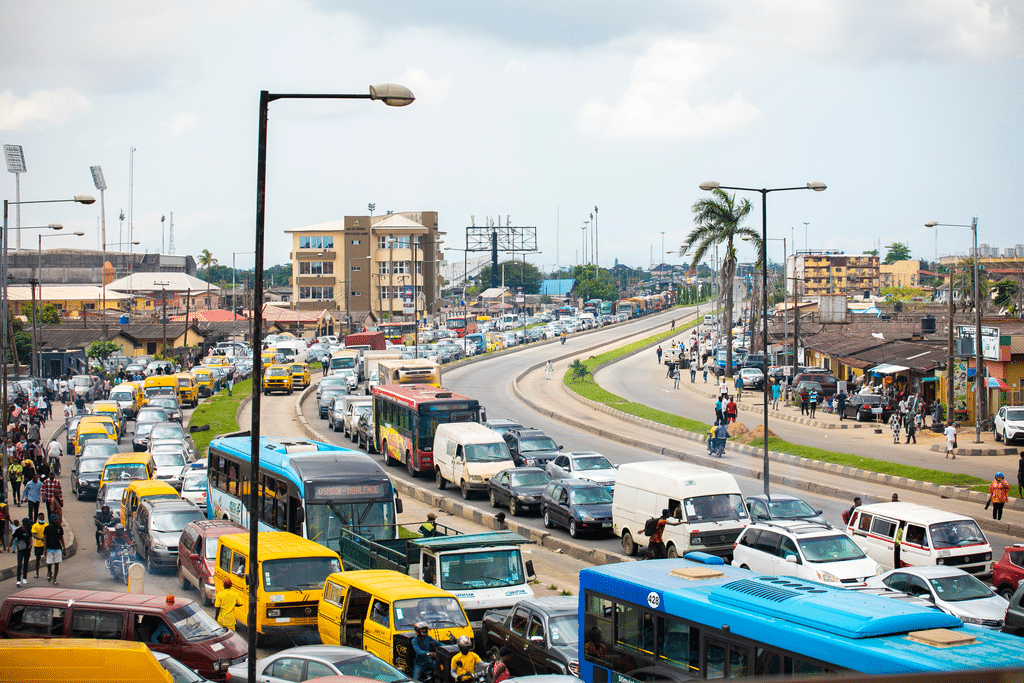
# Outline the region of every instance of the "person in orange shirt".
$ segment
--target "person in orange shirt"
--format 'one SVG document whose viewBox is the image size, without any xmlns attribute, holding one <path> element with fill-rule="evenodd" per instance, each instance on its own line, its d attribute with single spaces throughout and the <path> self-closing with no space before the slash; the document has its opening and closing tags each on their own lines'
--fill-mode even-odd
<svg viewBox="0 0 1024 683">
<path fill-rule="evenodd" d="M 989 486 L 990 496 L 989 500 L 991 504 L 993 519 L 997 520 L 1001 520 L 1004 505 L 1008 500 L 1009 485 L 1006 481 L 1002 472 L 997 472 L 994 479 Z"/>
</svg>

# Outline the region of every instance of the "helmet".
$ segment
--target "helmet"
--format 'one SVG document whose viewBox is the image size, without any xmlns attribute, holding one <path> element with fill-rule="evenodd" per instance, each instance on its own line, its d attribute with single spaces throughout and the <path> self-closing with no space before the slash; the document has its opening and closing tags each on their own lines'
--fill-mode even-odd
<svg viewBox="0 0 1024 683">
<path fill-rule="evenodd" d="M 459 649 L 463 654 L 468 653 L 472 646 L 472 642 L 468 636 L 463 635 L 459 637 L 457 641 L 457 645 Z"/>
<path fill-rule="evenodd" d="M 998 478 L 1003 478 L 1004 476 L 1002 472 L 996 472 L 995 477 Z"/>
</svg>

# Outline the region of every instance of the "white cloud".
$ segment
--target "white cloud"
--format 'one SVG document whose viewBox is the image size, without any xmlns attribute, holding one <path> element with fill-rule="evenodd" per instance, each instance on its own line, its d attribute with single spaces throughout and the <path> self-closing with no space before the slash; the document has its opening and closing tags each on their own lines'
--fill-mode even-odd
<svg viewBox="0 0 1024 683">
<path fill-rule="evenodd" d="M 680 38 L 666 38 L 656 42 L 634 62 L 630 81 L 618 103 L 611 105 L 595 98 L 585 103 L 578 112 L 578 121 L 584 131 L 602 138 L 623 139 L 650 138 L 686 138 L 741 130 L 756 122 L 761 115 L 758 109 L 746 101 L 741 93 L 735 92 L 723 99 L 709 95 L 703 81 L 729 51 Z"/>
<path fill-rule="evenodd" d="M 178 136 L 194 129 L 198 123 L 198 119 L 194 114 L 187 112 L 181 112 L 162 125 L 170 132 L 172 136 Z"/>
<path fill-rule="evenodd" d="M 0 130 L 11 131 L 39 130 L 61 126 L 89 112 L 92 107 L 91 101 L 86 97 L 72 88 L 60 88 L 52 91 L 38 90 L 30 92 L 27 97 L 20 97 L 10 90 L 6 90 L 0 93 Z"/>
</svg>

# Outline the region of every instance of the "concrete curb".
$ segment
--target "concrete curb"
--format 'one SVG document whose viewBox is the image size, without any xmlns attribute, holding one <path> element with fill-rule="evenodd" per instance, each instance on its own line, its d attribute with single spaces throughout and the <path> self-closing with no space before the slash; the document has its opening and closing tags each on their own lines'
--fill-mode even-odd
<svg viewBox="0 0 1024 683">
<path fill-rule="evenodd" d="M 956 487 L 935 484 L 827 463 L 782 453 L 769 451 L 769 459 L 778 462 L 841 476 L 847 478 L 976 504 L 982 507 L 988 498 L 987 494 Z M 762 479 L 762 470 L 725 462 L 721 459 L 689 454 L 670 448 L 653 448 L 645 441 L 578 421 L 538 404 L 520 390 L 519 381 L 532 372 L 539 370 L 544 365 L 536 364 L 526 369 L 513 379 L 513 392 L 517 398 L 544 415 L 601 437 L 643 450 L 693 462 L 750 478 Z M 561 388 L 568 396 L 594 410 L 646 429 L 702 443 L 707 443 L 708 437 L 633 416 L 578 395 L 560 381 Z M 818 484 L 814 482 L 770 475 L 770 480 L 775 483 L 828 496 L 851 498 L 862 493 Z M 983 529 L 1019 537 L 1024 536 L 1024 524 L 982 518 L 974 518 Z M 727 449 L 752 456 L 763 457 L 763 449 L 729 442 Z M 1015 499 L 1007 506 L 1012 509 L 1024 511 L 1024 499 Z M 640 349 L 616 360 L 634 355 L 645 349 Z M 870 502 L 888 502 L 881 498 Z"/>
<path fill-rule="evenodd" d="M 954 449 L 954 454 L 960 456 L 991 456 L 1018 455 L 1019 452 L 1017 448 L 1010 447 L 1008 448 L 958 448 Z M 945 453 L 945 448 L 943 443 L 930 445 L 930 450 L 939 453 Z"/>
<path fill-rule="evenodd" d="M 66 541 L 65 545 L 66 551 L 62 559 L 62 563 L 77 554 L 79 546 L 77 537 L 69 526 L 65 526 Z M 5 581 L 15 577 L 16 565 L 10 565 L 12 566 L 0 568 L 0 581 Z M 5 553 L 10 555 L 16 560 L 16 555 L 13 553 Z M 34 567 L 34 563 L 30 562 L 30 566 Z"/>
</svg>

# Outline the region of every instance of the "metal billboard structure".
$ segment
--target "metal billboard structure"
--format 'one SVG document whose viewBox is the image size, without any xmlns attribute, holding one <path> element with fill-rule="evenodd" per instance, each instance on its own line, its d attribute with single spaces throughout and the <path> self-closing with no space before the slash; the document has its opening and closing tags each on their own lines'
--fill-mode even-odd
<svg viewBox="0 0 1024 683">
<path fill-rule="evenodd" d="M 488 219 L 488 225 L 484 226 L 471 225 L 466 228 L 466 252 L 491 252 L 491 278 L 490 287 L 494 288 L 500 286 L 498 270 L 498 251 L 511 253 L 514 261 L 516 253 L 537 252 L 537 244 L 536 227 L 509 226 L 511 216 L 506 216 L 506 225 L 502 226 L 499 218 L 496 223 L 492 219 Z"/>
</svg>

